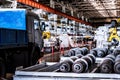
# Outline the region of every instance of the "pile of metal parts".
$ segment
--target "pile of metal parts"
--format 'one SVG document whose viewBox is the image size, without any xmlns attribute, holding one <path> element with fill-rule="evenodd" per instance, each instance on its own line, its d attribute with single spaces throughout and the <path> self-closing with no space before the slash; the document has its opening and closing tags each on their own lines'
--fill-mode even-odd
<svg viewBox="0 0 120 80">
<path fill-rule="evenodd" d="M 104 60 L 100 62 L 98 66 L 101 73 L 120 73 L 120 69 L 119 71 L 120 65 L 120 52 L 119 48 L 118 48 L 113 51 L 110 50 L 106 48 L 95 48 L 89 51 L 86 47 L 80 48 L 77 47 L 77 48 L 70 49 L 66 55 L 64 56 L 67 56 L 71 57 L 67 59 L 62 62 L 60 67 L 60 71 L 65 72 L 75 72 L 79 73 L 84 72 L 88 72 L 88 68 L 89 70 L 91 66 L 95 66 L 96 58 L 98 58 L 98 57 L 103 59 Z"/>
<path fill-rule="evenodd" d="M 50 63 L 46 62 L 46 63 L 39 64 L 26 68 L 19 70 L 16 71 L 14 78 L 14 80 L 25 80 L 25 79 L 29 80 L 34 79 L 38 80 L 42 78 L 43 79 L 47 80 L 58 79 L 69 79 L 73 78 L 73 80 L 76 79 L 87 79 L 92 78 L 93 80 L 100 79 L 114 79 L 112 80 L 120 79 L 120 48 L 117 48 L 113 51 L 108 50 L 110 49 L 104 48 L 95 48 L 91 50 L 89 50 L 85 47 L 80 48 L 76 47 L 78 48 L 73 48 L 69 50 L 67 54 L 65 56 L 61 56 L 61 58 L 60 62 L 54 63 Z M 73 54 L 70 56 L 71 52 Z"/>
<path fill-rule="evenodd" d="M 60 71 L 63 72 L 72 72 L 72 71 L 77 73 L 86 72 L 95 62 L 95 56 L 93 54 L 89 54 L 85 56 L 79 55 L 75 57 L 70 57 L 69 59 L 65 60 L 62 62 L 61 61 Z"/>
</svg>

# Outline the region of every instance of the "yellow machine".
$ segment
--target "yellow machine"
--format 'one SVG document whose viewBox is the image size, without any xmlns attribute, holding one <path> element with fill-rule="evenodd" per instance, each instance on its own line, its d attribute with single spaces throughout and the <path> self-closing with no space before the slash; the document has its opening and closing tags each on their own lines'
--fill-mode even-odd
<svg viewBox="0 0 120 80">
<path fill-rule="evenodd" d="M 110 31 L 110 35 L 108 39 L 109 42 L 113 40 L 114 39 L 118 39 L 116 40 L 120 41 L 120 38 L 117 33 L 117 28 L 110 28 L 109 33 Z"/>
<path fill-rule="evenodd" d="M 52 36 L 51 35 L 49 31 L 44 31 L 42 35 L 44 38 L 44 39 L 48 39 Z"/>
<path fill-rule="evenodd" d="M 114 39 L 118 40 L 119 42 L 120 40 L 120 38 L 117 33 L 117 26 L 115 21 L 112 21 L 111 24 L 112 26 L 109 30 L 110 34 L 108 40 L 110 42 Z"/>
</svg>

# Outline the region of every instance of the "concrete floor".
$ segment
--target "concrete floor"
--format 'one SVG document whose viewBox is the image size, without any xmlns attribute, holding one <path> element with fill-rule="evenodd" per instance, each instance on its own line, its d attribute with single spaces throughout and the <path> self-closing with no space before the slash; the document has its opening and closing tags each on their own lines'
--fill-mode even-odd
<svg viewBox="0 0 120 80">
<path fill-rule="evenodd" d="M 51 53 L 45 53 L 45 55 L 41 58 L 39 59 L 39 63 L 44 62 L 59 62 L 60 58 L 60 56 L 61 56 L 67 53 L 70 48 L 65 48 L 67 49 L 63 49 L 63 50 Z M 94 44 L 92 44 L 92 41 L 90 41 L 85 44 L 81 44 L 79 47 L 87 46 L 89 48 L 87 49 L 92 49 L 94 46 Z"/>
</svg>

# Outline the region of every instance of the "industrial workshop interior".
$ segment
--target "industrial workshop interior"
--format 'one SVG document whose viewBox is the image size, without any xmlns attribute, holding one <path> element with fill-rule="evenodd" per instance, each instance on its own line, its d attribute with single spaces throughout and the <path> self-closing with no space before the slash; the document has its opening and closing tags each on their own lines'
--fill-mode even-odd
<svg viewBox="0 0 120 80">
<path fill-rule="evenodd" d="M 0 80 L 120 80 L 120 0 L 0 0 Z"/>
</svg>

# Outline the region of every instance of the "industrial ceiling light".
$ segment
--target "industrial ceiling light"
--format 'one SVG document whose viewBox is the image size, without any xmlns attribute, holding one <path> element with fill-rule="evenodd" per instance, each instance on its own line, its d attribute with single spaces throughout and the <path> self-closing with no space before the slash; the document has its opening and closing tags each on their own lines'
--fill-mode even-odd
<svg viewBox="0 0 120 80">
<path fill-rule="evenodd" d="M 104 0 L 88 0 L 88 1 L 100 14 L 104 17 L 112 17 L 117 16 L 117 10 L 114 9 L 118 8 L 116 6 L 116 0 L 106 0 L 108 1 Z"/>
</svg>

